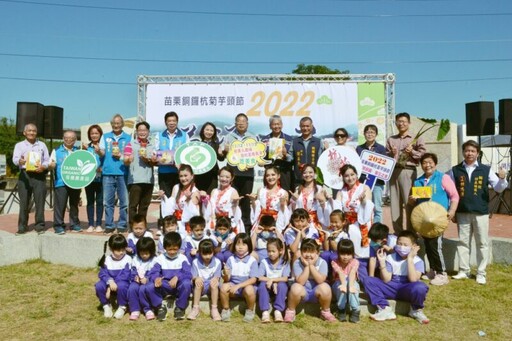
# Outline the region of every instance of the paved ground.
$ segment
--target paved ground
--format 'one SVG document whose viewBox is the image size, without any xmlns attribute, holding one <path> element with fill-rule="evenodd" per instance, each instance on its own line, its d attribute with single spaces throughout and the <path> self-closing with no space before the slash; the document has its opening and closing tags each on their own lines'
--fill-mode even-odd
<svg viewBox="0 0 512 341">
<path fill-rule="evenodd" d="M 494 237 L 511 238 L 512 240 L 512 216 L 505 214 L 494 214 L 490 220 L 490 236 Z M 14 234 L 17 230 L 18 213 L 9 213 L 0 215 L 0 229 Z M 149 228 L 157 227 L 157 223 L 159 204 L 151 204 L 148 215 Z M 457 238 L 457 225 L 451 222 L 445 233 L 445 238 Z M 52 233 L 53 212 L 51 209 L 45 211 L 46 226 Z M 87 222 L 86 209 L 82 206 L 79 210 L 79 216 L 82 223 L 81 225 L 85 230 L 87 227 Z M 389 207 L 385 206 L 384 209 L 384 222 L 389 226 L 391 226 Z M 34 217 L 34 213 L 31 213 L 29 217 L 29 229 L 33 229 Z M 118 211 L 116 207 L 115 218 L 118 214 Z M 66 213 L 66 220 L 68 217 Z"/>
</svg>

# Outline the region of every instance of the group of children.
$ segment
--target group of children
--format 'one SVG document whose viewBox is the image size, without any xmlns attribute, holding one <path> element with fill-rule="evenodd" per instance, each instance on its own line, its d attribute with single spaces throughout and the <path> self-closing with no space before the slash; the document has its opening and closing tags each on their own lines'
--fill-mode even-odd
<svg viewBox="0 0 512 341">
<path fill-rule="evenodd" d="M 142 215 L 134 217 L 128 240 L 121 234 L 113 234 L 105 244 L 105 253 L 108 244 L 110 255 L 104 255 L 100 261 L 99 281 L 96 285 L 96 293 L 103 307 L 105 317 L 122 319 L 129 307 L 131 321 L 137 320 L 142 312 L 148 320 L 165 320 L 167 315 L 166 297 L 171 296 L 175 298 L 174 319 L 183 320 L 191 293 L 193 297 L 192 309 L 186 318 L 193 321 L 200 315 L 199 302 L 202 295 L 209 295 L 211 302 L 211 318 L 215 321 L 230 321 L 230 298 L 239 297 L 246 301 L 247 307 L 243 320 L 247 322 L 254 320 L 257 302 L 263 323 L 270 322 L 272 308 L 274 321 L 292 323 L 295 319 L 296 307 L 302 302 L 312 302 L 320 304 L 320 317 L 328 322 L 341 321 L 360 322 L 359 292 L 362 285 L 370 301 L 378 310 L 370 319 L 381 321 L 397 319 L 386 299 L 396 299 L 411 302 L 410 316 L 423 324 L 430 322 L 422 311 L 428 288 L 420 279 L 424 269 L 424 263 L 417 255 L 416 234 L 405 230 L 397 236 L 389 235 L 388 227 L 379 223 L 374 224 L 369 231 L 370 245 L 369 258 L 356 258 L 356 247 L 350 237 L 350 224 L 341 210 L 335 210 L 330 213 L 330 232 L 322 233 L 311 223 L 307 210 L 300 208 L 293 211 L 288 225 L 282 230 L 276 227 L 276 221 L 271 215 L 263 215 L 250 233 L 234 233 L 229 217 L 218 217 L 214 229 L 208 227 L 204 217 L 194 216 L 189 221 L 188 233 L 180 233 L 175 217 L 170 216 L 163 219 L 162 234 L 156 243 L 151 233 L 146 231 L 146 220 Z M 113 294 L 117 297 L 118 307 L 114 314 L 110 301 Z M 332 302 L 336 309 L 337 319 L 331 311 Z"/>
</svg>

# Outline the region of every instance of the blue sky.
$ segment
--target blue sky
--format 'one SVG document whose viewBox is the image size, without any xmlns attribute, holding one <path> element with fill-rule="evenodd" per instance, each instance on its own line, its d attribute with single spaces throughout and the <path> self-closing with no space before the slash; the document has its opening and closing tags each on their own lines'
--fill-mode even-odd
<svg viewBox="0 0 512 341">
<path fill-rule="evenodd" d="M 36 1 L 0 0 L 0 116 L 16 118 L 16 101 L 36 102 L 64 107 L 64 127 L 77 128 L 81 125 L 107 121 L 116 111 L 126 116 L 135 116 L 137 109 L 137 75 L 283 74 L 291 72 L 298 63 L 321 64 L 359 74 L 396 73 L 396 112 L 406 111 L 419 117 L 448 118 L 460 124 L 465 122 L 465 103 L 482 100 L 496 102 L 496 119 L 498 115 L 498 99 L 512 98 L 512 0 L 369 1 L 320 0 L 310 1 L 174 1 L 54 0 Z"/>
</svg>

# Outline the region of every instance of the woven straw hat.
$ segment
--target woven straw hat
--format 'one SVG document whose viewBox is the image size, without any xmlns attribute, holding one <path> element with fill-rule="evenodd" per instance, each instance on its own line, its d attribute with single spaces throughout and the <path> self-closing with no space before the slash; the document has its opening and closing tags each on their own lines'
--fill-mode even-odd
<svg viewBox="0 0 512 341">
<path fill-rule="evenodd" d="M 416 206 L 413 210 L 411 216 L 411 222 L 415 231 L 419 233 L 422 236 L 428 238 L 434 238 L 441 235 L 447 227 L 449 222 L 447 216 L 447 211 L 443 206 L 433 201 L 427 201 Z"/>
</svg>

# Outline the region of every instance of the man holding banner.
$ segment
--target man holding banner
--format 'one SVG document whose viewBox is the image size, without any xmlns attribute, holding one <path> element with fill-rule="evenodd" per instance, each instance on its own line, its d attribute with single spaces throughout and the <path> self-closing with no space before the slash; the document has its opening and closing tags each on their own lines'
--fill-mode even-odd
<svg viewBox="0 0 512 341">
<path fill-rule="evenodd" d="M 269 126 L 272 132 L 261 139 L 267 146 L 267 152 L 266 159 L 272 161 L 272 163 L 278 167 L 280 172 L 280 187 L 287 191 L 293 190 L 292 185 L 292 154 L 289 153 L 292 142 L 292 137 L 282 132 L 283 123 L 281 117 L 278 115 L 272 115 L 269 120 Z"/>
<path fill-rule="evenodd" d="M 75 145 L 77 138 L 74 131 L 69 130 L 64 133 L 62 145 L 52 151 L 50 158 L 49 169 L 51 170 L 55 170 L 55 177 L 54 181 L 55 187 L 54 224 L 53 227 L 56 235 L 61 235 L 65 234 L 65 228 L 64 217 L 66 208 L 69 199 L 69 215 L 71 231 L 76 232 L 82 232 L 78 215 L 78 208 L 81 189 L 74 189 L 66 185 L 63 178 L 61 166 L 66 158 L 73 152 L 78 149 Z"/>
<path fill-rule="evenodd" d="M 235 176 L 232 186 L 237 190 L 240 197 L 240 206 L 242 213 L 242 218 L 246 231 L 251 231 L 251 226 L 250 213 L 251 209 L 250 204 L 250 198 L 246 197 L 247 194 L 251 194 L 253 189 L 254 179 L 255 174 L 253 166 L 241 171 L 238 167 L 234 168 Z M 235 119 L 235 129 L 225 137 L 224 155 L 226 156 L 232 143 L 236 141 L 241 141 L 250 137 L 257 141 L 259 139 L 253 134 L 248 131 L 248 117 L 243 113 L 239 113 Z"/>
<path fill-rule="evenodd" d="M 386 148 L 382 145 L 376 142 L 376 138 L 378 134 L 378 130 L 377 126 L 373 124 L 369 124 L 364 127 L 364 136 L 366 141 L 362 144 L 357 146 L 356 151 L 360 156 L 363 150 L 368 150 L 382 155 L 386 155 Z M 380 223 L 382 220 L 382 199 L 384 188 L 385 183 L 382 179 L 377 179 L 372 191 L 372 198 L 374 205 L 374 215 L 373 219 L 374 223 Z M 362 173 L 359 180 L 362 184 L 366 179 L 366 174 Z"/>
<path fill-rule="evenodd" d="M 295 186 L 301 185 L 302 180 L 301 165 L 306 164 L 311 164 L 317 166 L 318 159 L 323 150 L 323 145 L 320 139 L 313 136 L 313 130 L 314 128 L 312 119 L 309 117 L 303 117 L 300 121 L 300 128 L 302 135 L 293 139 L 292 146 L 290 153 L 294 159 L 294 176 Z"/>
</svg>

